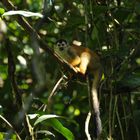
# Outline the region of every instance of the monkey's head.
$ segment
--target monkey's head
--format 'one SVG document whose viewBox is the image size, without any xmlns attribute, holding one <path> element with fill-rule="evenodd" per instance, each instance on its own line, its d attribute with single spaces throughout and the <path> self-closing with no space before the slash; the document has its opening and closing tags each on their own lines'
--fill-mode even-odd
<svg viewBox="0 0 140 140">
<path fill-rule="evenodd" d="M 57 40 L 55 45 L 55 49 L 63 52 L 64 51 L 68 49 L 69 45 L 67 41 L 63 39 L 58 39 L 60 40 Z"/>
<path fill-rule="evenodd" d="M 69 56 L 68 51 L 70 47 L 69 43 L 65 40 L 64 39 L 60 39 L 58 40 L 57 40 L 54 46 L 54 51 L 61 57 L 65 59 L 67 59 Z"/>
<path fill-rule="evenodd" d="M 60 56 L 64 58 L 66 58 L 68 54 L 67 53 L 68 50 L 70 46 L 67 41 L 63 39 L 58 39 L 60 40 L 57 40 L 54 46 L 54 51 Z"/>
</svg>

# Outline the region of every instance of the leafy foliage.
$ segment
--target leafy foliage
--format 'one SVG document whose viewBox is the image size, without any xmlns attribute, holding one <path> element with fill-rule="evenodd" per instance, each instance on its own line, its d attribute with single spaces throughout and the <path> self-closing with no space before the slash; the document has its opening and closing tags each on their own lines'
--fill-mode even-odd
<svg viewBox="0 0 140 140">
<path fill-rule="evenodd" d="M 76 79 L 68 80 L 62 77 L 63 73 L 69 76 L 69 72 L 63 70 L 58 63 L 59 61 L 48 48 L 52 49 L 57 39 L 63 38 L 72 43 L 73 40 L 78 40 L 86 47 L 98 52 L 101 58 L 104 73 L 102 79 L 99 89 L 99 93 L 101 110 L 101 118 L 103 125 L 102 139 L 125 140 L 129 140 L 133 139 L 138 140 L 140 139 L 140 85 L 140 36 L 140 26 L 139 22 L 140 12 L 140 2 L 127 0 L 115 0 L 111 1 L 105 0 L 89 1 L 73 0 L 69 1 L 55 0 L 46 0 L 42 1 L 38 0 L 11 0 L 15 8 L 10 5 L 8 0 L 2 0 L 0 3 L 0 68 L 0 114 L 5 119 L 0 119 L 1 124 L 0 129 L 0 139 L 24 139 L 28 138 L 35 139 L 66 139 L 70 140 L 77 139 L 86 139 L 84 127 L 85 122 L 89 109 L 87 85 Z M 49 101 L 50 95 L 55 87 L 57 87 L 55 94 Z M 90 128 L 92 134 L 94 124 L 91 119 Z M 29 118 L 30 114 L 35 115 L 35 118 Z M 28 125 L 30 129 L 29 134 L 26 131 Z M 51 114 L 54 114 L 49 118 L 47 117 Z"/>
</svg>

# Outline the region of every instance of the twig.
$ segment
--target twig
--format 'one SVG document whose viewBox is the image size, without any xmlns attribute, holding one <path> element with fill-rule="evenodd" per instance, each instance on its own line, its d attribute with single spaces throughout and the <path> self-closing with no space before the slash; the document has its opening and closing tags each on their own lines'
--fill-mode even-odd
<svg viewBox="0 0 140 140">
<path fill-rule="evenodd" d="M 18 139 L 18 140 L 22 140 L 21 139 L 17 132 L 12 125 L 12 124 L 9 123 L 4 117 L 0 115 L 0 118 L 5 122 L 6 122 L 7 125 L 13 130 L 14 130 L 15 133 Z"/>
<path fill-rule="evenodd" d="M 8 39 L 6 39 L 6 44 L 5 44 L 7 52 L 8 58 L 8 75 L 10 79 L 12 86 L 13 89 L 15 93 L 15 97 L 17 105 L 18 105 L 18 109 L 20 109 L 22 105 L 22 103 L 21 94 L 19 89 L 17 85 L 17 83 L 15 77 L 15 65 L 13 56 L 10 44 L 8 43 L 10 43 Z"/>
<path fill-rule="evenodd" d="M 120 126 L 121 139 L 124 140 L 124 134 L 122 125 L 119 114 L 118 110 L 118 106 L 116 109 L 116 115 L 118 122 L 119 128 Z"/>
<path fill-rule="evenodd" d="M 64 74 L 58 81 L 55 85 L 53 89 L 48 98 L 48 103 L 52 102 L 51 101 L 52 96 L 54 95 L 60 84 L 66 77 Z"/>
<path fill-rule="evenodd" d="M 85 132 L 88 140 L 92 140 L 91 139 L 89 131 L 89 124 L 91 116 L 91 112 L 89 112 L 86 118 L 85 125 Z"/>
<path fill-rule="evenodd" d="M 131 99 L 131 93 L 129 93 L 127 97 L 128 97 L 128 100 L 130 112 L 132 119 L 135 131 L 136 131 L 137 139 L 138 140 L 140 140 L 140 136 L 139 129 L 137 125 L 138 125 L 135 120 L 134 117 L 134 110 L 132 106 Z"/>
<path fill-rule="evenodd" d="M 44 107 L 44 105 L 40 107 L 42 108 L 43 107 L 43 111 L 45 111 L 48 106 L 48 111 L 50 111 L 50 107 L 52 102 L 51 99 L 54 95 L 56 91 L 60 86 L 61 82 L 65 79 L 63 78 L 67 78 L 66 77 L 64 74 L 57 82 L 55 85 L 48 98 L 48 105 L 45 105 Z"/>
</svg>

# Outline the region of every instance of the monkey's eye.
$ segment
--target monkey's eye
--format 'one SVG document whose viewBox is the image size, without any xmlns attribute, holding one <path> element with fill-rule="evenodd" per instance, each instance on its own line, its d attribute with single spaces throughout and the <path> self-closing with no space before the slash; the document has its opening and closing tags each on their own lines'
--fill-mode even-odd
<svg viewBox="0 0 140 140">
<path fill-rule="evenodd" d="M 66 47 L 67 46 L 66 42 L 63 42 L 61 43 L 62 47 Z"/>
<path fill-rule="evenodd" d="M 61 43 L 57 43 L 57 46 L 60 47 L 61 45 Z"/>
</svg>

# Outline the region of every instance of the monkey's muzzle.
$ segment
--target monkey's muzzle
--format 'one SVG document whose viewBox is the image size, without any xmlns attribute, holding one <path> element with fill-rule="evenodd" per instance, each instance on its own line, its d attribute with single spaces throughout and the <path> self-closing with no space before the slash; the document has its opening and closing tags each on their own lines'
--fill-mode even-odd
<svg viewBox="0 0 140 140">
<path fill-rule="evenodd" d="M 62 51 L 64 50 L 64 47 L 60 47 L 59 50 Z"/>
</svg>

